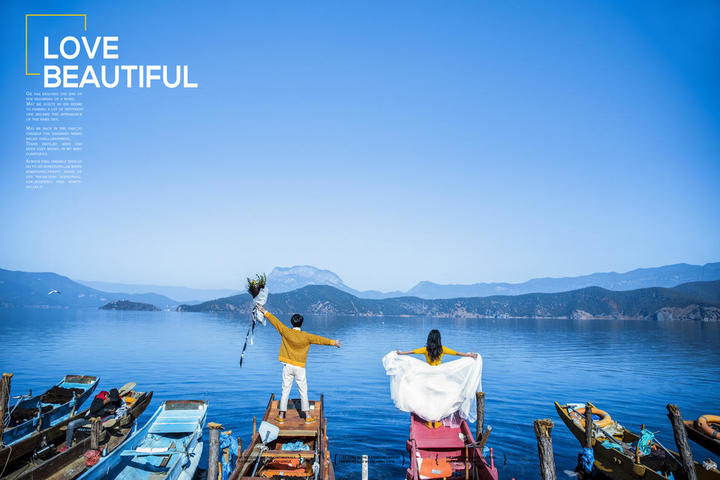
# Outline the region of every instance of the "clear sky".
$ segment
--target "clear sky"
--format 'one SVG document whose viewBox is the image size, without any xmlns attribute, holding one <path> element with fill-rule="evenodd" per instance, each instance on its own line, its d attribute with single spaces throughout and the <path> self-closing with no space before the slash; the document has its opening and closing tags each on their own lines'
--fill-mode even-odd
<svg viewBox="0 0 720 480">
<path fill-rule="evenodd" d="M 86 280 L 239 288 L 247 275 L 281 265 L 309 264 L 333 270 L 354 288 L 406 289 L 421 280 L 449 283 L 520 281 L 539 276 L 563 276 L 683 262 L 703 263 L 720 259 L 720 3 L 713 0 L 690 2 L 563 1 L 553 2 L 407 1 L 101 2 L 41 2 L 6 0 L 0 3 L 0 101 L 0 268 L 55 272 Z M 86 89 L 84 184 L 31 191 L 24 189 L 24 92 L 42 89 L 39 78 L 24 76 L 24 22 L 26 13 L 85 13 L 88 18 L 87 35 L 119 35 L 120 64 L 187 64 L 198 89 Z M 41 62 L 42 34 L 84 33 L 70 21 L 35 19 L 29 58 Z"/>
</svg>

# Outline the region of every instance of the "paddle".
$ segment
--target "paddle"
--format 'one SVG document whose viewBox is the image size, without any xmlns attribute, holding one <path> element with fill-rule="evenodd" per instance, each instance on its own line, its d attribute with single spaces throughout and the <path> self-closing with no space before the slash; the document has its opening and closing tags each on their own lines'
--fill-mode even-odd
<svg viewBox="0 0 720 480">
<path fill-rule="evenodd" d="M 681 462 L 665 447 L 660 442 L 656 437 L 654 440 L 657 445 L 658 445 L 672 458 L 682 467 L 683 466 Z"/>
<path fill-rule="evenodd" d="M 265 421 L 262 421 L 258 431 L 259 436 L 262 442 L 262 446 L 258 455 L 258 459 L 256 463 L 252 473 L 252 477 L 254 477 L 261 461 L 263 452 L 268 449 L 267 444 L 273 441 L 278 438 L 279 432 L 279 427 L 276 426 Z"/>
<path fill-rule="evenodd" d="M 119 390 L 119 396 L 124 396 L 131 392 L 136 385 L 136 383 L 134 382 L 130 382 L 122 386 Z"/>
</svg>

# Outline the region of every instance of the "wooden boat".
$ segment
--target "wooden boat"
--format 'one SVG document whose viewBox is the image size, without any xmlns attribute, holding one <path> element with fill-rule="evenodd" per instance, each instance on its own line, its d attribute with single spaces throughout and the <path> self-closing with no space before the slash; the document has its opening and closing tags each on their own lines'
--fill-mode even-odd
<svg viewBox="0 0 720 480">
<path fill-rule="evenodd" d="M 278 401 L 274 400 L 274 394 L 271 396 L 262 420 L 279 429 L 277 437 L 264 444 L 259 432 L 262 428 L 254 432 L 248 448 L 241 454 L 229 479 L 238 480 L 277 478 L 310 478 L 322 480 L 334 480 L 335 476 L 328 448 L 327 426 L 324 414 L 324 402 L 322 394 L 320 401 L 310 401 L 311 414 L 317 421 L 307 425 L 299 410 L 300 399 L 291 400 L 288 409 L 284 423 L 280 424 L 275 420 L 278 415 Z M 304 450 L 293 450 L 283 449 L 283 445 L 296 444 L 300 442 L 308 448 Z"/>
<path fill-rule="evenodd" d="M 178 400 L 174 401 L 164 401 L 145 426 L 135 432 L 120 446 L 104 457 L 93 467 L 77 478 L 83 480 L 113 479 L 120 480 L 191 480 L 196 472 L 203 448 L 202 435 L 207 416 L 207 402 L 199 400 Z"/>
<path fill-rule="evenodd" d="M 65 445 L 65 429 L 55 429 L 44 437 L 44 446 L 27 458 L 22 466 L 3 478 L 3 480 L 71 480 L 76 478 L 92 467 L 87 465 L 85 454 L 91 449 L 90 426 L 76 430 L 74 446 L 64 451 L 60 451 Z M 119 392 L 125 403 L 127 409 L 124 415 L 114 421 L 112 426 L 105 428 L 105 432 L 99 439 L 97 450 L 102 451 L 106 454 L 111 452 L 122 445 L 129 437 L 135 425 L 136 420 L 145 410 L 151 401 L 153 392 L 146 393 L 133 390 L 124 390 L 120 388 Z M 76 418 L 82 418 L 90 409 L 85 409 Z"/>
<path fill-rule="evenodd" d="M 595 467 L 602 473 L 610 478 L 634 480 L 638 479 L 655 480 L 668 480 L 668 475 L 672 472 L 675 478 L 682 478 L 679 463 L 671 458 L 680 459 L 679 454 L 671 450 L 664 457 L 659 452 L 665 452 L 655 441 L 652 446 L 652 450 L 658 455 L 639 456 L 639 464 L 635 460 L 635 447 L 631 444 L 637 441 L 639 437 L 615 421 L 602 429 L 618 441 L 623 451 L 606 448 L 601 444 L 606 441 L 611 441 L 606 434 L 596 429 L 592 441 L 595 463 Z M 555 402 L 555 407 L 560 417 L 579 442 L 584 446 L 585 436 L 584 418 L 572 411 L 585 406 L 578 404 L 561 405 Z M 715 468 L 708 470 L 695 461 L 695 469 L 698 480 L 720 480 L 720 472 Z M 661 468 L 664 473 L 658 473 Z"/>
<path fill-rule="evenodd" d="M 41 395 L 32 396 L 20 400 L 10 408 L 10 414 L 2 438 L 2 446 L 0 446 L 0 477 L 6 467 L 15 460 L 35 450 L 47 435 L 65 425 L 76 416 L 82 404 L 93 393 L 99 381 L 97 377 L 92 376 L 66 375 L 63 380 Z"/>
<path fill-rule="evenodd" d="M 698 422 L 699 419 L 705 417 L 709 417 L 709 421 L 706 420 L 706 424 L 713 430 L 720 431 L 720 428 L 712 428 L 718 426 L 718 423 L 714 422 L 717 416 L 704 416 L 694 421 L 684 421 L 685 428 L 689 438 L 716 455 L 720 455 L 720 434 L 716 433 L 710 435 L 708 431 L 702 429 Z"/>
<path fill-rule="evenodd" d="M 498 472 L 491 457 L 490 465 L 484 457 L 481 448 L 475 444 L 475 440 L 468 423 L 463 419 L 458 427 L 442 426 L 435 428 L 429 428 L 424 420 L 411 413 L 410 435 L 406 445 L 410 458 L 410 466 L 407 470 L 406 475 L 407 480 L 416 480 L 432 478 L 487 480 L 498 480 Z"/>
</svg>

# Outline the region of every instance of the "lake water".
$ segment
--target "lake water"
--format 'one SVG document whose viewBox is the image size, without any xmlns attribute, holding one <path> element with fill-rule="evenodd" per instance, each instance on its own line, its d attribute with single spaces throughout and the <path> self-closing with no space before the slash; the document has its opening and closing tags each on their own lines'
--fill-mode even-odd
<svg viewBox="0 0 720 480">
<path fill-rule="evenodd" d="M 306 316 L 305 330 L 342 340 L 345 348 L 311 346 L 307 371 L 311 399 L 324 392 L 331 452 L 334 456 L 338 479 L 360 478 L 359 455 L 370 455 L 370 479 L 402 479 L 407 461 L 405 449 L 409 423 L 408 415 L 395 409 L 389 396 L 389 386 L 380 358 L 393 349 L 406 350 L 424 345 L 428 330 L 439 328 L 445 345 L 460 351 L 478 351 L 484 358 L 483 389 L 486 393 L 486 423 L 494 427 L 489 441 L 502 479 L 539 479 L 537 453 L 532 420 L 549 417 L 557 424 L 552 432 L 558 478 L 568 478 L 562 471 L 574 469 L 579 446 L 555 413 L 553 403 L 592 401 L 626 426 L 636 429 L 644 422 L 667 445 L 675 445 L 664 405 L 676 402 L 687 419 L 706 413 L 720 414 L 720 324 L 631 321 L 586 321 L 523 319 L 452 319 L 321 317 Z M 0 309 L 0 371 L 14 373 L 13 394 L 42 390 L 68 373 L 98 375 L 104 389 L 135 381 L 139 390 L 155 390 L 153 402 L 141 419 L 143 423 L 164 399 L 207 398 L 210 402 L 208 418 L 239 434 L 246 446 L 252 430 L 252 416 L 261 417 L 271 392 L 280 393 L 279 335 L 270 325 L 256 329 L 255 344 L 248 347 L 243 369 L 237 365 L 250 317 L 244 316 L 164 312 L 108 312 L 94 309 L 74 310 Z M 720 460 L 694 444 L 695 458 Z"/>
</svg>

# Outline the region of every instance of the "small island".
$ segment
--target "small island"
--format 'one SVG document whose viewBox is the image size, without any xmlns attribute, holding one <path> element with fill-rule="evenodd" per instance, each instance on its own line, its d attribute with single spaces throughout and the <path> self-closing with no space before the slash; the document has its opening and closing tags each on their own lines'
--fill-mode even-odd
<svg viewBox="0 0 720 480">
<path fill-rule="evenodd" d="M 155 306 L 151 304 L 136 302 L 125 300 L 119 300 L 108 303 L 99 308 L 105 310 L 111 310 L 134 311 L 160 311 L 160 309 Z"/>
</svg>

